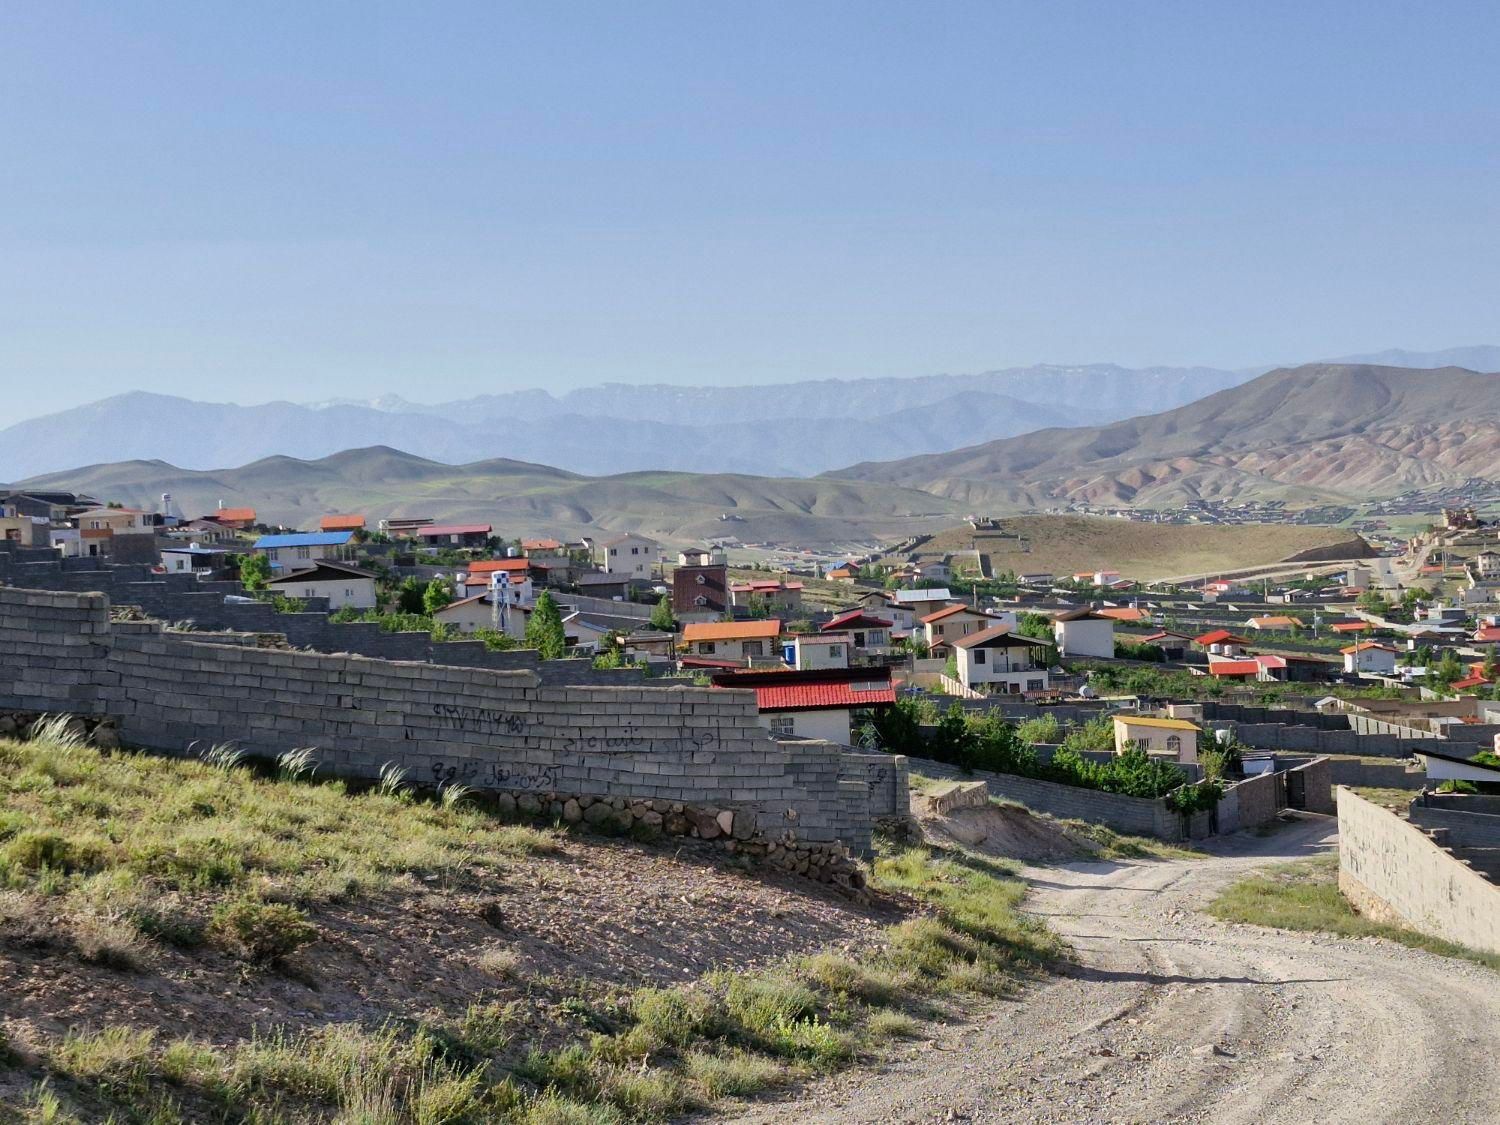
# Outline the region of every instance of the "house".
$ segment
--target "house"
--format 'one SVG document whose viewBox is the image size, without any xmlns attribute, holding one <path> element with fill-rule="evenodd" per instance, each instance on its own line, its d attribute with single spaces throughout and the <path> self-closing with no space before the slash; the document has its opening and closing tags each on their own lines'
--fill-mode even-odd
<svg viewBox="0 0 1500 1125">
<path fill-rule="evenodd" d="M 856 609 L 835 616 L 820 627 L 820 632 L 848 632 L 852 637 L 853 648 L 857 653 L 867 656 L 878 656 L 889 652 L 891 642 L 890 631 L 893 623 L 888 619 L 876 617 Z"/>
<path fill-rule="evenodd" d="M 257 514 L 255 509 L 247 507 L 229 508 L 221 505 L 215 512 L 203 518 L 227 529 L 239 531 L 251 530 L 257 524 Z"/>
<path fill-rule="evenodd" d="M 782 631 L 781 621 L 773 620 L 728 622 L 699 622 L 686 624 L 683 629 L 681 652 L 686 655 L 711 658 L 715 661 L 746 663 L 753 659 L 779 656 L 780 652 L 776 642 Z"/>
<path fill-rule="evenodd" d="M 111 508 L 103 507 L 82 511 L 72 518 L 74 525 L 82 530 L 108 530 L 119 533 L 152 532 L 153 520 L 150 514 L 138 509 L 128 508 Z"/>
<path fill-rule="evenodd" d="M 1375 627 L 1370 621 L 1359 620 L 1343 621 L 1334 623 L 1329 626 L 1330 632 L 1336 635 L 1357 635 L 1373 631 Z"/>
<path fill-rule="evenodd" d="M 394 538 L 410 538 L 423 529 L 433 526 L 435 522 L 432 517 L 390 517 L 379 520 L 378 529 Z"/>
<path fill-rule="evenodd" d="M 798 581 L 779 579 L 754 579 L 745 582 L 731 583 L 729 588 L 731 605 L 737 608 L 759 605 L 773 612 L 788 614 L 797 612 L 801 609 L 804 584 Z"/>
<path fill-rule="evenodd" d="M 492 526 L 488 524 L 457 524 L 453 525 L 434 525 L 422 527 L 414 530 L 411 535 L 426 547 L 482 548 L 486 546 L 492 533 Z"/>
<path fill-rule="evenodd" d="M 1221 680 L 1266 680 L 1265 670 L 1257 657 L 1229 658 L 1217 658 L 1210 655 L 1206 674 Z"/>
<path fill-rule="evenodd" d="M 1060 655 L 1067 659 L 1088 658 L 1114 658 L 1114 620 L 1091 609 L 1080 608 L 1056 615 L 1053 619 L 1053 634 Z"/>
<path fill-rule="evenodd" d="M 683 623 L 697 621 L 701 622 L 719 620 L 725 616 L 731 605 L 726 564 L 705 562 L 679 565 L 674 569 L 672 577 L 672 603 L 674 619 Z"/>
<path fill-rule="evenodd" d="M 848 667 L 854 643 L 853 634 L 843 632 L 822 632 L 814 634 L 795 634 L 783 641 L 783 659 L 790 667 L 800 670 L 818 670 Z"/>
<path fill-rule="evenodd" d="M 1124 638 L 1139 644 L 1152 645 L 1160 649 L 1165 659 L 1169 661 L 1179 662 L 1185 659 L 1192 641 L 1188 636 L 1168 630 L 1159 630 L 1149 634 Z"/>
<path fill-rule="evenodd" d="M 916 581 L 928 581 L 947 582 L 952 576 L 952 570 L 949 561 L 929 561 L 916 564 L 913 568 L 913 574 Z"/>
<path fill-rule="evenodd" d="M 1224 629 L 1216 629 L 1194 638 L 1193 643 L 1208 654 L 1231 658 L 1242 655 L 1250 643 L 1249 640 Z"/>
<path fill-rule="evenodd" d="M 660 556 L 660 545 L 650 538 L 633 533 L 628 533 L 603 542 L 597 548 L 595 561 L 605 573 L 623 576 L 630 580 L 647 581 L 655 577 Z"/>
<path fill-rule="evenodd" d="M 775 737 L 785 739 L 819 739 L 846 746 L 853 745 L 856 724 L 865 712 L 889 708 L 895 704 L 895 692 L 888 668 L 859 668 L 797 671 L 751 671 L 719 673 L 711 677 L 714 689 L 746 689 L 754 691 L 761 724 Z"/>
<path fill-rule="evenodd" d="M 899 604 L 893 592 L 882 590 L 874 590 L 862 594 L 857 600 L 857 607 L 870 615 L 890 620 L 893 628 L 900 630 L 913 630 L 916 624 L 916 615 L 912 609 Z"/>
<path fill-rule="evenodd" d="M 1472 636 L 1473 642 L 1477 644 L 1500 644 L 1500 626 L 1488 625 L 1476 629 Z"/>
<path fill-rule="evenodd" d="M 0 515 L 13 518 L 20 517 L 33 517 L 48 523 L 61 523 L 67 520 L 71 511 L 98 507 L 98 503 L 69 492 L 31 491 L 27 492 L 9 492 L 0 497 Z"/>
<path fill-rule="evenodd" d="M 364 515 L 356 514 L 330 514 L 321 517 L 318 528 L 322 531 L 340 531 L 363 532 L 366 527 L 366 519 Z"/>
<path fill-rule="evenodd" d="M 1035 587 L 1051 587 L 1056 580 L 1053 574 L 1044 572 L 1023 573 L 1017 576 L 1017 582 L 1021 585 Z"/>
<path fill-rule="evenodd" d="M 960 683 L 967 689 L 978 692 L 1011 694 L 1046 691 L 1048 687 L 1048 671 L 1043 661 L 1051 647 L 1046 642 L 1023 636 L 1003 624 L 952 640 Z"/>
<path fill-rule="evenodd" d="M 319 560 L 307 568 L 295 569 L 268 579 L 266 585 L 273 592 L 296 598 L 327 598 L 331 611 L 347 607 L 362 610 L 375 608 L 377 604 L 376 577 L 373 573 L 341 563 Z"/>
<path fill-rule="evenodd" d="M 223 549 L 217 549 L 189 543 L 174 546 L 162 547 L 159 552 L 160 564 L 166 573 L 207 573 L 222 569 L 225 565 L 229 552 Z"/>
<path fill-rule="evenodd" d="M 1356 674 L 1392 675 L 1395 674 L 1397 650 L 1393 647 L 1372 641 L 1361 641 L 1353 645 L 1340 650 L 1344 660 L 1345 673 Z"/>
<path fill-rule="evenodd" d="M 610 599 L 622 599 L 628 596 L 630 579 L 623 574 L 608 574 L 600 572 L 587 572 L 578 575 L 573 583 L 581 594 L 592 597 Z"/>
<path fill-rule="evenodd" d="M 1164 718 L 1127 714 L 1116 714 L 1113 719 L 1115 751 L 1120 754 L 1133 747 L 1143 749 L 1149 756 L 1166 759 L 1181 764 L 1195 764 L 1201 728 L 1193 722 L 1179 718 Z"/>
<path fill-rule="evenodd" d="M 859 576 L 858 568 L 847 564 L 830 568 L 825 575 L 826 580 L 831 581 L 848 583 L 852 584 Z"/>
<path fill-rule="evenodd" d="M 495 599 L 491 590 L 487 590 L 458 599 L 434 612 L 433 620 L 464 634 L 469 634 L 481 629 L 492 629 L 524 641 L 527 622 L 533 607 L 529 605 L 519 605 Z"/>
<path fill-rule="evenodd" d="M 698 567 L 722 565 L 727 565 L 727 554 L 722 548 L 711 547 L 705 548 L 694 547 L 685 549 L 678 554 L 678 566 Z"/>
<path fill-rule="evenodd" d="M 535 591 L 529 559 L 480 559 L 469 563 L 468 568 L 460 584 L 466 596 L 487 591 L 493 586 L 503 587 L 506 592 L 506 597 L 511 605 L 532 605 L 535 599 Z"/>
<path fill-rule="evenodd" d="M 1500 553 L 1488 549 L 1478 553 L 1472 560 L 1472 564 L 1481 578 L 1489 578 L 1500 577 Z"/>
<path fill-rule="evenodd" d="M 262 535 L 252 546 L 253 551 L 265 553 L 273 571 L 305 569 L 320 561 L 345 561 L 351 554 L 352 531 L 309 533 L 283 533 Z"/>
<path fill-rule="evenodd" d="M 10 515 L 0 514 L 0 539 L 15 542 L 23 546 L 34 547 L 50 547 L 50 536 L 51 524 L 46 518 L 27 515 Z"/>
<path fill-rule="evenodd" d="M 1252 617 L 1246 622 L 1246 627 L 1262 631 L 1271 631 L 1288 632 L 1304 628 L 1302 621 L 1295 617 L 1287 615 L 1268 615 Z"/>
<path fill-rule="evenodd" d="M 897 590 L 892 592 L 896 608 L 911 614 L 912 620 L 902 623 L 898 623 L 900 628 L 911 628 L 917 619 L 943 608 L 956 600 L 946 587 L 909 590 Z"/>
<path fill-rule="evenodd" d="M 520 545 L 522 553 L 528 559 L 540 556 L 548 558 L 567 555 L 566 544 L 553 538 L 541 538 L 539 539 L 523 539 Z"/>
<path fill-rule="evenodd" d="M 955 639 L 1002 623 L 1014 628 L 1016 623 L 1012 613 L 1007 620 L 999 619 L 985 612 L 963 604 L 954 604 L 924 615 L 919 620 L 928 649 L 934 652 L 940 647 L 951 643 Z"/>
<path fill-rule="evenodd" d="M 565 642 L 570 649 L 582 654 L 596 654 L 615 631 L 607 625 L 592 619 L 587 615 L 579 611 L 563 614 L 562 620 Z"/>
<path fill-rule="evenodd" d="M 1101 616 L 1110 618 L 1122 624 L 1149 624 L 1152 620 L 1152 616 L 1149 611 L 1135 606 L 1127 607 L 1106 607 L 1100 608 L 1094 611 Z"/>
</svg>

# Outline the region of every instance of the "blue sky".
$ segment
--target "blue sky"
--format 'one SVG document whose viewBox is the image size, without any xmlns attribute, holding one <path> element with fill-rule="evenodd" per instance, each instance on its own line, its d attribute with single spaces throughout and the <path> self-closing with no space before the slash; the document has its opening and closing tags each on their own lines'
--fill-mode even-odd
<svg viewBox="0 0 1500 1125">
<path fill-rule="evenodd" d="M 1044 361 L 1247 365 L 1396 347 L 1435 348 L 1500 340 L 1500 78 L 1492 62 L 1500 11 L 1494 4 L 1269 3 L 241 4 L 121 4 L 10 4 L 0 11 L 0 368 L 13 420 L 134 388 L 240 402 L 396 393 L 425 402 L 534 385 L 558 389 L 605 381 L 727 383 L 972 371 Z"/>
</svg>

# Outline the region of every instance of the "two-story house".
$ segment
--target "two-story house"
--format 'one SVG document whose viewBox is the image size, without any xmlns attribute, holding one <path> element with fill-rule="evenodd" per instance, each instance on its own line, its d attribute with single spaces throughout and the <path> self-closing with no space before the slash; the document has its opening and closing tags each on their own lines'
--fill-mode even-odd
<svg viewBox="0 0 1500 1125">
<path fill-rule="evenodd" d="M 660 556 L 660 544 L 649 538 L 632 532 L 601 542 L 596 550 L 595 561 L 605 573 L 623 576 L 630 580 L 649 581 L 655 577 Z"/>
<path fill-rule="evenodd" d="M 919 621 L 923 631 L 923 638 L 930 652 L 946 651 L 946 647 L 958 638 L 1002 624 L 1014 627 L 1016 623 L 1014 613 L 1003 619 L 966 605 L 954 604 L 925 615 Z"/>
<path fill-rule="evenodd" d="M 865 656 L 881 656 L 890 652 L 892 622 L 886 618 L 876 617 L 857 608 L 838 615 L 822 625 L 820 631 L 827 633 L 847 633 L 851 636 L 854 653 Z"/>
<path fill-rule="evenodd" d="M 952 644 L 955 651 L 959 682 L 968 690 L 989 694 L 1014 694 L 1046 691 L 1048 687 L 1048 670 L 1044 661 L 1051 646 L 1045 642 L 1013 632 L 1008 626 L 999 625 L 954 640 Z"/>
</svg>

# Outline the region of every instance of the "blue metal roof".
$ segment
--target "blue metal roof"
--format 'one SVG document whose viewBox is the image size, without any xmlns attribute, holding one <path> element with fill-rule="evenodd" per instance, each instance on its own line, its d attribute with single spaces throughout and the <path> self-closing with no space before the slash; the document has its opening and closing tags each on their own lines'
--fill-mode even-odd
<svg viewBox="0 0 1500 1125">
<path fill-rule="evenodd" d="M 339 546 L 349 543 L 353 535 L 353 531 L 273 534 L 261 536 L 254 545 L 255 549 L 266 549 L 323 546 Z"/>
</svg>

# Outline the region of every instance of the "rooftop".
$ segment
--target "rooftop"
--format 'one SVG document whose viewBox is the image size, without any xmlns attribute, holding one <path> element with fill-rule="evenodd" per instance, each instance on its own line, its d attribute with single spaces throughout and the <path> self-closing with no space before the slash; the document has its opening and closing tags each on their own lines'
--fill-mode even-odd
<svg viewBox="0 0 1500 1125">
<path fill-rule="evenodd" d="M 1125 714 L 1118 714 L 1114 716 L 1114 722 L 1162 729 L 1187 730 L 1196 732 L 1201 731 L 1200 727 L 1190 721 L 1184 719 L 1155 717 Z"/>
<path fill-rule="evenodd" d="M 271 549 L 322 546 L 339 546 L 348 544 L 352 538 L 352 531 L 338 531 L 337 532 L 295 533 L 270 534 L 259 537 L 254 544 L 254 549 Z"/>
<path fill-rule="evenodd" d="M 704 641 L 765 639 L 779 637 L 783 624 L 777 619 L 737 622 L 713 622 L 689 623 L 683 627 L 683 640 L 689 643 Z"/>
</svg>

